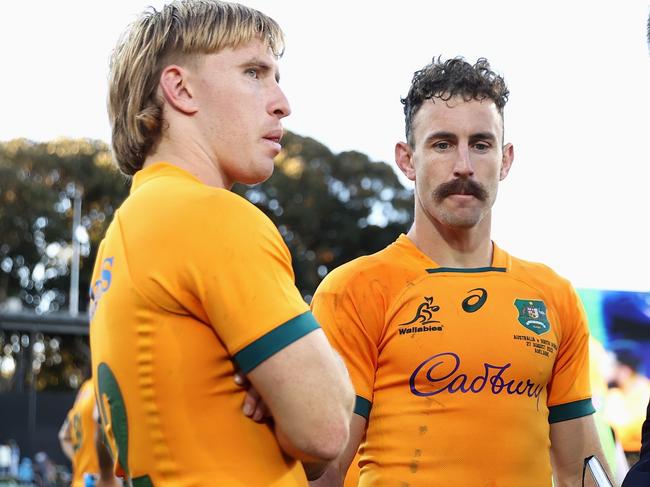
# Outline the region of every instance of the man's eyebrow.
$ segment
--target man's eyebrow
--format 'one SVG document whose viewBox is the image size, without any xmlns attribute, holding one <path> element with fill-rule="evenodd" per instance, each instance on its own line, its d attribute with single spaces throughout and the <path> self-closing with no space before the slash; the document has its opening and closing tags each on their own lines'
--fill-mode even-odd
<svg viewBox="0 0 650 487">
<path fill-rule="evenodd" d="M 280 82 L 280 75 L 279 71 L 271 64 L 261 59 L 257 58 L 253 58 L 241 64 L 243 68 L 256 68 L 264 74 L 268 74 L 270 72 L 274 72 L 274 75 L 276 82 Z"/>
<path fill-rule="evenodd" d="M 433 141 L 433 140 L 444 139 L 451 139 L 456 140 L 457 138 L 456 134 L 446 131 L 437 131 L 430 134 L 426 137 L 425 142 L 427 144 Z"/>
<path fill-rule="evenodd" d="M 474 141 L 475 140 L 486 140 L 492 142 L 496 141 L 497 139 L 495 135 L 491 132 L 480 132 L 473 134 L 470 136 L 470 140 Z"/>
</svg>

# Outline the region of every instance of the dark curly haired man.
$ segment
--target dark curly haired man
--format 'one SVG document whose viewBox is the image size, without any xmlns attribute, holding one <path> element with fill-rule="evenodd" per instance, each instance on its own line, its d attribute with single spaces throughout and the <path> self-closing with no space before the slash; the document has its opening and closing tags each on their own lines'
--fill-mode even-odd
<svg viewBox="0 0 650 487">
<path fill-rule="evenodd" d="M 344 357 L 358 396 L 347 449 L 316 485 L 340 485 L 356 454 L 346 485 L 354 484 L 357 474 L 359 486 L 552 486 L 579 485 L 584 459 L 592 454 L 604 459 L 594 423 L 588 368 L 588 330 L 584 311 L 571 284 L 544 265 L 514 258 L 491 241 L 492 209 L 500 182 L 507 176 L 514 158 L 513 145 L 504 141 L 503 111 L 508 97 L 507 85 L 484 58 L 471 65 L 461 57 L 446 60 L 438 59 L 416 72 L 404 104 L 407 141 L 395 144 L 396 164 L 414 184 L 415 210 L 412 228 L 384 250 L 352 261 L 329 274 L 314 295 L 312 309 L 334 347 Z M 536 218 L 524 218 L 522 230 L 540 236 L 544 234 Z"/>
</svg>

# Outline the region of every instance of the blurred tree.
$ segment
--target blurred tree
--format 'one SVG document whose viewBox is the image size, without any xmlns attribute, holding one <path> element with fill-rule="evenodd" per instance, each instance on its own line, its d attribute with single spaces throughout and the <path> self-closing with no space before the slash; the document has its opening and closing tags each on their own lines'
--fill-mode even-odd
<svg viewBox="0 0 650 487">
<path fill-rule="evenodd" d="M 57 311 L 67 304 L 72 247 L 71 242 L 74 191 L 82 190 L 81 240 L 80 309 L 87 308 L 86 294 L 98 245 L 115 210 L 128 194 L 129 181 L 114 168 L 108 146 L 100 141 L 64 139 L 41 144 L 19 138 L 0 145 L 0 303 L 10 296 L 18 296 L 25 306 L 42 313 Z M 284 149 L 277 159 L 274 175 L 265 183 L 251 187 L 238 186 L 234 189 L 261 208 L 276 224 L 292 252 L 297 285 L 308 301 L 320 280 L 333 268 L 353 258 L 381 249 L 407 228 L 412 216 L 412 198 L 410 190 L 405 189 L 389 165 L 379 162 L 372 162 L 361 152 L 346 152 L 335 154 L 315 140 L 286 132 L 283 142 Z"/>
<path fill-rule="evenodd" d="M 87 307 L 87 291 L 97 246 L 116 208 L 127 195 L 129 186 L 126 178 L 120 175 L 113 167 L 108 146 L 100 141 L 63 139 L 45 143 L 37 143 L 21 139 L 0 144 L 0 303 L 10 296 L 20 298 L 24 306 L 42 313 L 59 310 L 67 301 L 72 247 L 71 243 L 74 195 L 77 190 L 82 196 L 81 226 L 76 232 L 81 243 L 80 288 L 80 309 Z"/>
<path fill-rule="evenodd" d="M 259 207 L 276 223 L 292 254 L 297 285 L 308 302 L 320 281 L 332 269 L 356 257 L 378 251 L 394 240 L 398 234 L 407 230 L 412 218 L 413 205 L 411 191 L 404 188 L 392 168 L 383 162 L 371 162 L 366 155 L 354 151 L 334 154 L 324 145 L 312 139 L 287 132 L 282 140 L 283 150 L 276 160 L 276 170 L 269 180 L 253 187 L 237 186 L 233 188 Z"/>
<path fill-rule="evenodd" d="M 0 144 L 0 304 L 8 297 L 19 298 L 25 307 L 44 313 L 65 309 L 68 302 L 72 248 L 71 241 L 74 191 L 82 190 L 80 294 L 79 304 L 82 310 L 87 308 L 87 292 L 98 245 L 116 209 L 128 194 L 129 180 L 118 172 L 112 162 L 109 147 L 102 142 L 89 140 L 59 140 L 47 143 L 37 143 L 20 139 Z M 297 285 L 308 302 L 321 280 L 330 270 L 358 256 L 377 251 L 392 242 L 400 232 L 404 232 L 412 218 L 412 192 L 404 188 L 391 167 L 384 163 L 371 161 L 359 152 L 332 153 L 328 148 L 312 139 L 286 132 L 273 176 L 262 184 L 250 187 L 238 186 L 234 189 L 260 208 L 276 223 L 292 254 Z M 36 390 L 76 388 L 81 380 L 89 357 L 84 353 L 88 337 L 32 335 L 4 331 L 0 336 L 0 390 L 21 389 L 22 385 L 35 379 Z"/>
<path fill-rule="evenodd" d="M 24 392 L 32 385 L 36 391 L 50 390 L 64 390 L 77 389 L 85 379 L 90 376 L 90 351 L 87 336 L 73 335 L 56 335 L 38 332 L 33 334 L 15 331 L 0 331 L 0 393 L 9 391 Z"/>
</svg>

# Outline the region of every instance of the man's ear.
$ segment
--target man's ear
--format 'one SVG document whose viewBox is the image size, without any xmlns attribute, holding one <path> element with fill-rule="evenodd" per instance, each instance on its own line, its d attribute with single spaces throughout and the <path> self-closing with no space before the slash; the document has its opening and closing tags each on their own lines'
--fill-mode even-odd
<svg viewBox="0 0 650 487">
<path fill-rule="evenodd" d="M 415 170 L 413 162 L 413 151 L 409 144 L 405 142 L 397 142 L 395 148 L 395 160 L 397 165 L 406 177 L 411 181 L 415 181 Z"/>
<path fill-rule="evenodd" d="M 508 142 L 503 149 L 503 153 L 502 162 L 500 170 L 500 181 L 505 179 L 509 172 L 511 167 L 514 160 L 514 148 L 512 144 Z"/>
<path fill-rule="evenodd" d="M 177 65 L 168 65 L 163 70 L 160 77 L 159 85 L 166 103 L 176 110 L 188 115 L 192 115 L 198 111 L 198 105 L 192 89 L 189 84 L 189 74 L 186 69 Z"/>
</svg>

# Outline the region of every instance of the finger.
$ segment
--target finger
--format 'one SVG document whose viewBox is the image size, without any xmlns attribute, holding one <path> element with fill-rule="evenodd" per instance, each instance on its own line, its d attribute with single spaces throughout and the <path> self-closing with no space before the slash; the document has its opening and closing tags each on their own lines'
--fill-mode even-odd
<svg viewBox="0 0 650 487">
<path fill-rule="evenodd" d="M 253 415 L 256 409 L 259 402 L 259 394 L 253 389 L 249 389 L 246 394 L 242 408 L 243 414 L 249 417 Z"/>
<path fill-rule="evenodd" d="M 252 417 L 253 420 L 257 422 L 263 422 L 267 419 L 272 417 L 270 410 L 264 401 L 260 399 L 257 406 L 255 411 Z"/>
<path fill-rule="evenodd" d="M 263 402 L 259 403 L 257 407 L 256 407 L 251 419 L 256 422 L 260 422 L 264 419 L 265 415 L 266 409 Z"/>
</svg>

